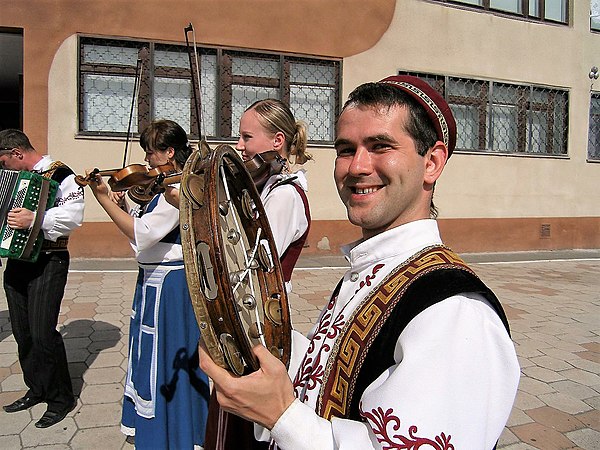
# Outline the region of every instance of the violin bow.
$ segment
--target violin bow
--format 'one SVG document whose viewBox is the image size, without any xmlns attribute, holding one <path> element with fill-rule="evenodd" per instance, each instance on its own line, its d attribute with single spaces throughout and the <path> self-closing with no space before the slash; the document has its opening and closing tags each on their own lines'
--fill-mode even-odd
<svg viewBox="0 0 600 450">
<path fill-rule="evenodd" d="M 204 158 L 207 152 L 208 146 L 205 141 L 205 137 L 203 133 L 204 127 L 204 117 L 202 113 L 201 88 L 201 81 L 196 40 L 195 30 L 191 21 L 184 30 L 189 60 L 191 75 L 192 86 L 199 139 L 198 148 Z M 191 48 L 188 35 L 191 31 L 193 44 Z"/>
<path fill-rule="evenodd" d="M 130 141 L 130 136 L 133 118 L 134 109 L 137 99 L 138 86 L 141 79 L 142 57 L 147 53 L 147 49 L 144 47 L 140 52 L 136 63 L 136 67 L 134 84 L 128 126 L 125 145 L 123 163 L 123 168 L 126 167 L 127 161 L 129 141 Z"/>
</svg>

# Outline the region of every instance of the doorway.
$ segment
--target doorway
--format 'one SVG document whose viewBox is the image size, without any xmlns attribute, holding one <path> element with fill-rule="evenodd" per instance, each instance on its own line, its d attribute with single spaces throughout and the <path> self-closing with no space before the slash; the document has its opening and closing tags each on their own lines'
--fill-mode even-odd
<svg viewBox="0 0 600 450">
<path fill-rule="evenodd" d="M 11 128 L 22 130 L 23 126 L 23 29 L 9 30 L 4 29 L 0 31 L 0 66 L 0 130 Z"/>
</svg>

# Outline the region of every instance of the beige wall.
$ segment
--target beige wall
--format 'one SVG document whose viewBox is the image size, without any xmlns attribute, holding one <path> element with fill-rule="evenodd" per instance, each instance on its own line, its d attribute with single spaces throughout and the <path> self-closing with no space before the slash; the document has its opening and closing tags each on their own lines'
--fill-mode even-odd
<svg viewBox="0 0 600 450">
<path fill-rule="evenodd" d="M 442 217 L 453 218 L 600 217 L 600 196 L 598 188 L 600 164 L 586 163 L 590 80 L 587 75 L 592 65 L 600 66 L 600 35 L 589 32 L 589 1 L 574 1 L 573 27 L 538 24 L 458 8 L 442 7 L 437 3 L 417 0 L 399 1 L 391 25 L 380 41 L 371 49 L 344 60 L 344 97 L 356 85 L 395 73 L 400 69 L 497 80 L 518 83 L 529 83 L 569 89 L 570 95 L 568 158 L 454 154 L 436 190 L 436 200 Z"/>
</svg>

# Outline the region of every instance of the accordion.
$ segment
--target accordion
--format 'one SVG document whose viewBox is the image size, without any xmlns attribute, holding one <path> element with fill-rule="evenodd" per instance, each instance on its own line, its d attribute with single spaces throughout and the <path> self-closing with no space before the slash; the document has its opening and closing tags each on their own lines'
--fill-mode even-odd
<svg viewBox="0 0 600 450">
<path fill-rule="evenodd" d="M 0 169 L 0 220 L 1 224 L 0 235 L 0 256 L 32 262 L 36 261 L 41 250 L 44 239 L 43 235 L 40 231 L 44 215 L 43 212 L 54 205 L 58 186 L 57 182 L 32 172 L 24 171 L 4 170 Z M 6 222 L 8 212 L 15 208 L 25 208 L 38 213 L 30 229 L 14 229 L 8 226 Z"/>
</svg>

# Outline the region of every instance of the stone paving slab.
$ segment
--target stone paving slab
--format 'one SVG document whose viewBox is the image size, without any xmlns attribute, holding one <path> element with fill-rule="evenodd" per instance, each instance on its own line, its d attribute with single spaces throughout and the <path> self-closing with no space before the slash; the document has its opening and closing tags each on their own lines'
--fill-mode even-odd
<svg viewBox="0 0 600 450">
<path fill-rule="evenodd" d="M 522 371 L 522 376 L 516 401 L 498 447 L 504 450 L 564 450 L 571 449 L 600 450 L 600 250 L 485 255 L 464 255 L 475 271 L 496 293 L 506 309 Z M 33 426 L 45 410 L 45 405 L 37 405 L 28 411 L 7 414 L 0 410 L 0 449 L 44 448 L 49 449 L 87 449 L 95 447 L 132 450 L 119 429 L 124 377 L 127 360 L 127 343 L 130 308 L 137 272 L 135 262 L 130 260 L 73 260 L 60 316 L 59 330 L 64 336 L 78 405 L 63 422 L 49 429 L 39 430 Z M 294 291 L 290 296 L 293 324 L 300 332 L 307 333 L 315 322 L 331 291 L 345 270 L 346 262 L 342 257 L 318 257 L 309 255 L 301 258 L 293 278 Z M 0 292 L 0 404 L 7 404 L 23 395 L 25 391 L 10 325 L 4 292 Z"/>
</svg>

